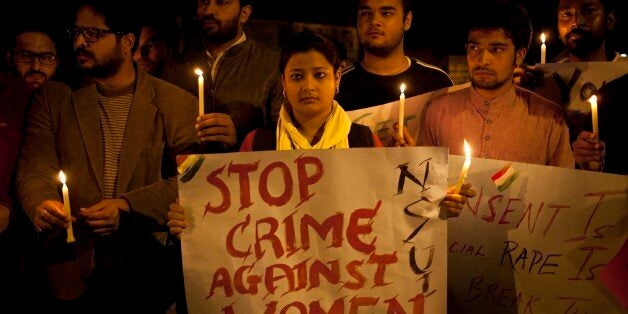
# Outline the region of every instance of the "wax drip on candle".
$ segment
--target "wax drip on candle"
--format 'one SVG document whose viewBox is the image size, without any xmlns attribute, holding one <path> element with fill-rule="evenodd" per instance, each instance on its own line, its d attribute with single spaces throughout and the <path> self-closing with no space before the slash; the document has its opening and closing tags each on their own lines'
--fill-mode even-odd
<svg viewBox="0 0 628 314">
<path fill-rule="evenodd" d="M 541 43 L 542 41 L 541 48 L 541 58 L 540 62 L 541 64 L 545 64 L 546 62 L 546 48 L 547 50 L 545 43 L 546 37 L 544 33 L 541 33 Z"/>
<path fill-rule="evenodd" d="M 465 162 L 464 161 L 463 167 L 461 171 L 461 174 L 456 185 L 454 189 L 454 194 L 459 194 L 462 185 L 466 179 L 471 160 L 471 150 L 470 146 L 466 140 L 465 138 L 464 140 Z"/>
<path fill-rule="evenodd" d="M 403 82 L 400 86 L 400 92 L 399 109 L 398 124 L 399 122 L 398 133 L 400 139 L 403 139 L 403 130 L 405 115 L 405 94 L 404 94 L 406 87 L 404 83 Z"/>
<path fill-rule="evenodd" d="M 197 68 L 196 70 L 195 68 L 195 72 L 198 76 L 198 91 L 199 111 L 199 116 L 205 115 L 204 114 L 204 83 L 203 72 L 201 69 Z"/>
<path fill-rule="evenodd" d="M 599 133 L 598 126 L 598 116 L 597 103 L 597 99 L 596 95 L 594 95 L 590 97 L 589 101 L 591 105 L 592 121 L 592 131 L 597 135 L 595 136 L 599 136 L 598 131 Z"/>
<path fill-rule="evenodd" d="M 589 100 L 591 107 L 592 127 L 592 131 L 599 140 L 598 112 L 597 103 L 597 97 L 596 95 L 592 95 Z M 598 171 L 601 167 L 601 163 L 596 161 L 590 161 L 587 168 L 591 170 Z"/>
<path fill-rule="evenodd" d="M 69 192 L 68 188 L 66 184 L 66 177 L 62 170 L 60 171 L 58 176 L 62 184 L 62 190 L 64 210 L 65 214 L 71 219 L 71 210 L 69 198 Z M 67 230 L 67 234 L 66 241 L 67 243 L 76 242 L 73 232 L 72 222 L 70 220 L 69 226 Z"/>
</svg>

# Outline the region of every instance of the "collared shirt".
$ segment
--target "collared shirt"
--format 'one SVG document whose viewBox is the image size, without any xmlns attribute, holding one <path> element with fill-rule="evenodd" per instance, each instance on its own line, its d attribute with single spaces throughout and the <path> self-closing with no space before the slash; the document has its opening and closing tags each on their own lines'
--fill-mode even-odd
<svg viewBox="0 0 628 314">
<path fill-rule="evenodd" d="M 242 36 L 234 43 L 226 49 L 221 52 L 216 56 L 215 57 L 211 55 L 211 53 L 207 50 L 205 51 L 208 58 L 208 64 L 211 70 L 211 74 L 212 80 L 213 82 L 215 80 L 218 67 L 219 63 L 221 59 L 224 55 L 226 51 L 227 51 L 234 46 L 238 45 L 246 40 L 246 35 L 242 32 Z"/>
<path fill-rule="evenodd" d="M 463 146 L 464 138 L 469 142 L 474 157 L 574 168 L 575 162 L 569 143 L 569 134 L 562 109 L 556 104 L 532 92 L 515 86 L 506 93 L 494 99 L 486 99 L 479 95 L 473 86 L 435 98 L 428 106 L 419 141 L 419 145 L 448 147 L 450 154 L 464 155 Z"/>
</svg>

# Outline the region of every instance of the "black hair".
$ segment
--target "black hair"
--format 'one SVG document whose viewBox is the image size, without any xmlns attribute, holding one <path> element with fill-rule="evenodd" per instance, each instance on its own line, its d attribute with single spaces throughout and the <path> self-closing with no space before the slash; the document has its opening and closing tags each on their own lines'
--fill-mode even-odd
<svg viewBox="0 0 628 314">
<path fill-rule="evenodd" d="M 340 60 L 336 46 L 328 36 L 311 30 L 303 30 L 293 35 L 282 48 L 279 65 L 280 72 L 283 73 L 289 60 L 295 53 L 306 52 L 313 50 L 320 52 L 332 65 L 335 72 L 340 68 Z"/>
<path fill-rule="evenodd" d="M 400 0 L 403 11 L 404 20 L 408 13 L 408 12 L 413 11 L 412 6 L 413 5 L 412 0 Z M 360 2 L 363 0 L 358 0 L 355 2 L 356 10 L 360 6 Z"/>
<path fill-rule="evenodd" d="M 21 25 L 13 30 L 10 40 L 9 44 L 11 49 L 15 47 L 17 38 L 19 35 L 30 32 L 35 32 L 44 34 L 48 36 L 55 45 L 55 49 L 58 51 L 61 46 L 59 39 L 59 30 L 53 29 L 49 25 L 41 23 L 33 22 Z"/>
<path fill-rule="evenodd" d="M 169 15 L 164 13 L 158 14 L 152 14 L 143 16 L 140 21 L 140 32 L 143 27 L 148 27 L 154 30 L 159 39 L 165 41 L 169 48 L 177 48 L 179 41 L 179 26 L 174 16 Z"/>
<path fill-rule="evenodd" d="M 408 12 L 412 11 L 411 5 L 412 6 L 411 0 L 403 0 L 401 1 L 402 3 L 403 10 L 404 16 L 404 20 Z"/>
<path fill-rule="evenodd" d="M 240 0 L 240 6 L 243 7 L 247 5 L 249 5 L 253 6 L 254 2 L 254 0 Z"/>
<path fill-rule="evenodd" d="M 605 9 L 606 12 L 612 11 L 618 9 L 618 5 L 617 0 L 599 0 L 603 5 Z"/>
<path fill-rule="evenodd" d="M 336 37 L 329 35 L 328 36 L 330 40 L 335 46 L 337 51 L 338 57 L 340 61 L 347 60 L 348 58 L 348 54 L 347 49 L 345 45 L 341 40 Z"/>
<path fill-rule="evenodd" d="M 617 0 L 598 0 L 603 6 L 604 7 L 604 11 L 607 13 L 618 9 L 618 5 Z M 561 0 L 556 0 L 555 4 L 557 5 L 554 7 L 558 8 Z"/>
<path fill-rule="evenodd" d="M 471 31 L 478 30 L 488 30 L 503 29 L 506 36 L 512 40 L 516 50 L 523 48 L 528 49 L 530 44 L 533 30 L 530 17 L 528 11 L 521 6 L 510 2 L 499 2 L 493 1 L 486 4 L 477 4 L 477 11 L 469 13 L 465 28 L 467 36 Z"/>
<path fill-rule="evenodd" d="M 138 16 L 140 16 L 137 5 L 133 1 L 123 0 L 80 0 L 77 4 L 76 12 L 80 9 L 86 7 L 90 7 L 99 15 L 103 18 L 105 25 L 111 29 L 111 30 L 125 34 L 134 34 L 136 39 L 134 44 L 133 51 L 137 48 L 141 29 Z M 115 35 L 120 39 L 120 35 Z"/>
<path fill-rule="evenodd" d="M 12 55 L 17 43 L 17 37 L 20 35 L 31 32 L 41 33 L 49 37 L 52 42 L 53 42 L 56 53 L 57 61 L 57 68 L 54 77 L 56 78 L 60 77 L 60 74 L 69 62 L 69 58 L 71 54 L 71 47 L 68 43 L 64 28 L 59 25 L 53 23 L 44 16 L 40 17 L 36 15 L 31 19 L 24 19 L 21 24 L 16 24 L 8 29 L 6 41 L 2 40 L 4 45 L 0 51 L 4 55 L 7 51 Z M 11 67 L 7 62 L 6 58 L 3 57 L 0 63 L 0 69 L 7 69 Z"/>
</svg>

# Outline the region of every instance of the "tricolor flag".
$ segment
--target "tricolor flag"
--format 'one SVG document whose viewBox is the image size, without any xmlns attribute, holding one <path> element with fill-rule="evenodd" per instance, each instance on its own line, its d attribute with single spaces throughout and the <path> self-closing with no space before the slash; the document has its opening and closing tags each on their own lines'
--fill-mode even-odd
<svg viewBox="0 0 628 314">
<path fill-rule="evenodd" d="M 506 189 L 514 182 L 518 175 L 517 171 L 512 167 L 512 164 L 508 164 L 500 170 L 498 172 L 491 176 L 491 178 L 500 192 Z"/>
<path fill-rule="evenodd" d="M 177 170 L 181 176 L 180 178 L 181 182 L 185 183 L 192 179 L 203 163 L 205 159 L 203 155 L 191 154 L 193 155 L 179 155 L 175 158 L 178 165 Z"/>
</svg>

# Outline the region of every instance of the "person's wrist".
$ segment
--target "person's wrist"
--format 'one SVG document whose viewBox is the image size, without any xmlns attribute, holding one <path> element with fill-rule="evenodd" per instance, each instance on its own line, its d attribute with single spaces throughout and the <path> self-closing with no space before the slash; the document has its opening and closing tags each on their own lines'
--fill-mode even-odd
<svg viewBox="0 0 628 314">
<path fill-rule="evenodd" d="M 133 210 L 132 209 L 131 203 L 126 196 L 122 195 L 119 200 L 120 200 L 120 204 L 119 208 L 124 211 L 129 213 Z"/>
</svg>

